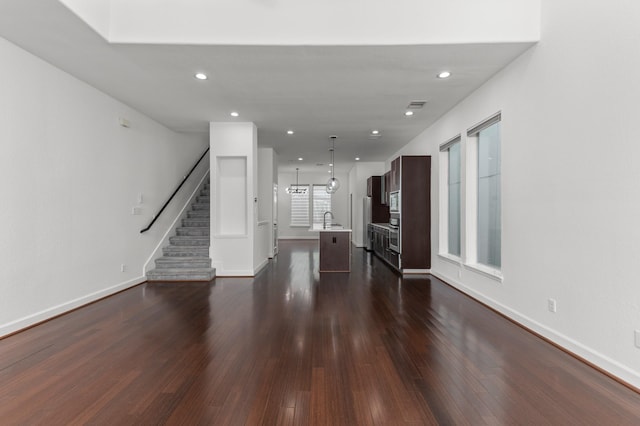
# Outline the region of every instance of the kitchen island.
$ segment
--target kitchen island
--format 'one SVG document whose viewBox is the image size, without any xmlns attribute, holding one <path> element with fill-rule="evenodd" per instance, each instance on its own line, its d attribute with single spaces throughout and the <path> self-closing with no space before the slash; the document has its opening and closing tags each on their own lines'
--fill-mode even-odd
<svg viewBox="0 0 640 426">
<path fill-rule="evenodd" d="M 325 229 L 319 224 L 312 227 L 310 231 L 319 232 L 319 255 L 320 261 L 319 272 L 350 272 L 351 258 L 351 229 L 345 229 L 341 226 L 330 226 Z"/>
</svg>

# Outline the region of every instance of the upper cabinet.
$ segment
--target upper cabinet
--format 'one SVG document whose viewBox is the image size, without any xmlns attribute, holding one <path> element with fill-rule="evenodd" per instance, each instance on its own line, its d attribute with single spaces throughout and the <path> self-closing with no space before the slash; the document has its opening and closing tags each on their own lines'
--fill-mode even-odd
<svg viewBox="0 0 640 426">
<path fill-rule="evenodd" d="M 401 165 L 401 158 L 403 157 L 398 157 L 391 162 L 391 167 L 389 179 L 390 180 L 389 185 L 389 192 L 400 191 Z"/>
<path fill-rule="evenodd" d="M 384 205 L 382 195 L 383 191 L 383 187 L 382 183 L 384 179 L 382 176 L 372 176 L 367 179 L 367 196 L 371 197 L 371 216 L 372 223 L 388 223 L 389 217 L 389 210 L 385 203 Z"/>
</svg>

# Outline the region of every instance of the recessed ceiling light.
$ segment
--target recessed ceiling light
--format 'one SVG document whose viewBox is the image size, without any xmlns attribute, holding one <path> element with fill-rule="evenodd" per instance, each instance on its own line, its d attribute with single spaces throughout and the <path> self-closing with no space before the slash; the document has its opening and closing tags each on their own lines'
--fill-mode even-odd
<svg viewBox="0 0 640 426">
<path fill-rule="evenodd" d="M 239 115 L 239 113 L 235 111 L 234 111 L 229 114 L 233 117 L 238 117 Z"/>
<path fill-rule="evenodd" d="M 355 157 L 355 161 L 360 161 L 360 157 Z"/>
<path fill-rule="evenodd" d="M 287 130 L 287 134 L 292 135 L 294 134 L 294 131 L 292 130 Z"/>
<path fill-rule="evenodd" d="M 405 116 L 412 116 L 414 114 L 413 111 L 405 111 Z"/>
<path fill-rule="evenodd" d="M 378 135 L 380 132 L 377 130 L 373 130 L 370 132 L 374 135 Z"/>
<path fill-rule="evenodd" d="M 195 78 L 199 80 L 207 80 L 208 76 L 206 74 L 202 73 L 199 72 L 194 75 Z"/>
<path fill-rule="evenodd" d="M 443 79 L 447 78 L 451 76 L 451 73 L 448 71 L 442 71 L 444 72 L 440 72 L 437 76 L 438 78 Z"/>
<path fill-rule="evenodd" d="M 304 158 L 300 157 L 299 156 L 298 161 L 303 161 L 303 159 Z"/>
<path fill-rule="evenodd" d="M 328 173 L 331 173 L 331 170 L 328 170 Z"/>
<path fill-rule="evenodd" d="M 333 163 L 329 163 L 329 166 L 332 167 L 333 167 Z"/>
</svg>

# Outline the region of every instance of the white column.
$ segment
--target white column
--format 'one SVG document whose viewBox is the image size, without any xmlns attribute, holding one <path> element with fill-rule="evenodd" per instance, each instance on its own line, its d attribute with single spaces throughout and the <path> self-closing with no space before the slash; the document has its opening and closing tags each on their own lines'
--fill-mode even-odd
<svg viewBox="0 0 640 426">
<path fill-rule="evenodd" d="M 217 276 L 252 276 L 256 273 L 254 254 L 255 239 L 257 226 L 257 134 L 257 127 L 251 122 L 230 123 L 210 122 L 211 187 L 211 221 L 210 256 Z"/>
</svg>

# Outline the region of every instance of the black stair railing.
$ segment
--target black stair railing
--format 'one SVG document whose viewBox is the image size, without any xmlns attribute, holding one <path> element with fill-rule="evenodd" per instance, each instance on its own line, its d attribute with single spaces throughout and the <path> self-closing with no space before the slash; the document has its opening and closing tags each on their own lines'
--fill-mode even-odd
<svg viewBox="0 0 640 426">
<path fill-rule="evenodd" d="M 143 233 L 149 230 L 160 216 L 165 209 L 175 196 L 199 164 L 209 151 L 208 147 L 195 164 L 181 182 L 169 198 L 164 204 L 161 208 L 156 215 L 154 215 L 152 220 L 147 227 L 141 230 L 140 233 Z"/>
</svg>

